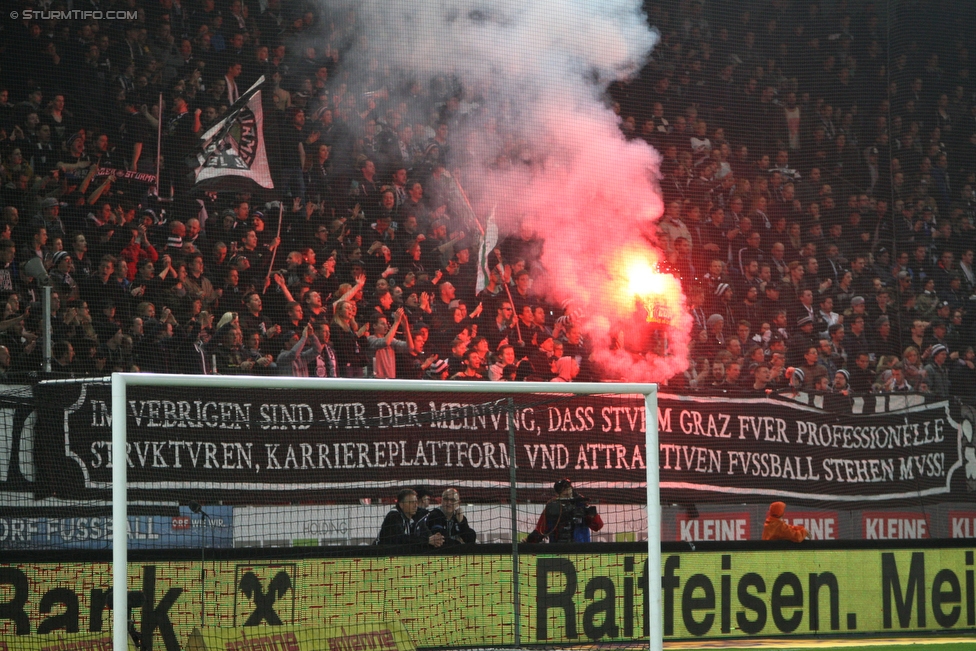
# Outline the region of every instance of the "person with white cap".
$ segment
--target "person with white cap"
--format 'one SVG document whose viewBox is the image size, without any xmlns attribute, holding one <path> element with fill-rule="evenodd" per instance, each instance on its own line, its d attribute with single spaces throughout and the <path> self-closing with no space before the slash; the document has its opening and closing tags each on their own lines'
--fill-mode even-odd
<svg viewBox="0 0 976 651">
<path fill-rule="evenodd" d="M 710 314 L 718 314 L 722 316 L 726 327 L 725 333 L 734 332 L 735 328 L 736 318 L 734 300 L 735 302 L 735 291 L 731 284 L 726 282 L 721 282 L 715 288 L 711 303 Z"/>
<path fill-rule="evenodd" d="M 448 361 L 446 360 L 440 359 L 438 360 L 434 360 L 426 370 L 426 374 L 429 379 L 438 379 L 442 380 L 447 379 L 449 374 Z"/>
<path fill-rule="evenodd" d="M 705 341 L 696 342 L 696 354 L 713 359 L 716 354 L 726 346 L 726 339 L 724 332 L 725 318 L 720 314 L 711 314 L 706 321 Z"/>
<path fill-rule="evenodd" d="M 949 397 L 951 389 L 948 370 L 946 362 L 948 355 L 948 350 L 943 344 L 935 344 L 930 351 L 931 362 L 925 366 L 926 376 L 926 381 L 930 389 L 931 393 L 940 397 Z"/>
<path fill-rule="evenodd" d="M 832 388 L 833 392 L 847 395 L 850 391 L 850 387 L 849 383 L 850 377 L 850 373 L 845 369 L 840 369 L 835 372 Z"/>
<path fill-rule="evenodd" d="M 801 315 L 796 321 L 796 327 L 790 332 L 790 336 L 788 340 L 787 357 L 787 363 L 794 366 L 799 366 L 802 362 L 803 358 L 810 346 L 819 347 L 819 336 L 814 333 L 814 320 L 812 316 L 806 315 Z"/>
<path fill-rule="evenodd" d="M 867 323 L 868 315 L 866 301 L 864 297 L 860 295 L 857 295 L 850 299 L 850 307 L 844 311 L 845 321 L 857 316 L 863 316 Z"/>
<path fill-rule="evenodd" d="M 557 359 L 552 362 L 552 372 L 556 375 L 550 382 L 572 382 L 579 373 L 579 367 L 574 358 L 568 356 L 564 356 Z"/>
<path fill-rule="evenodd" d="M 68 252 L 64 251 L 56 251 L 52 257 L 52 265 L 50 273 L 50 277 L 55 291 L 66 300 L 78 298 L 78 284 L 71 275 L 74 270 L 72 258 Z"/>
</svg>

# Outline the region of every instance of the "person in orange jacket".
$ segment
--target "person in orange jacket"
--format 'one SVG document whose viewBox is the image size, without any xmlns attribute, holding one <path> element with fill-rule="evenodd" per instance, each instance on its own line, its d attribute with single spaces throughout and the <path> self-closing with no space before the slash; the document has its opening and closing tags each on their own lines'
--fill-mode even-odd
<svg viewBox="0 0 976 651">
<path fill-rule="evenodd" d="M 791 525 L 785 522 L 781 519 L 786 509 L 785 503 L 777 501 L 772 503 L 769 508 L 765 521 L 762 535 L 762 539 L 771 541 L 780 540 L 787 540 L 795 542 L 800 542 L 809 537 L 809 532 L 801 525 Z"/>
</svg>

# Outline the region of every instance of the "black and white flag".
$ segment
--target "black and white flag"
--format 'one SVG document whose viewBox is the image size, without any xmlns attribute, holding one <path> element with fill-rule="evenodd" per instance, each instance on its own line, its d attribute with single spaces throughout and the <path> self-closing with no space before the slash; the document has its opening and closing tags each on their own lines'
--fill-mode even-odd
<svg viewBox="0 0 976 651">
<path fill-rule="evenodd" d="M 228 191 L 238 189 L 249 181 L 268 190 L 274 187 L 268 163 L 263 130 L 263 111 L 259 87 L 265 81 L 263 76 L 232 105 L 224 118 L 212 126 L 201 138 L 202 150 L 197 155 L 194 189 L 210 191 Z"/>
</svg>

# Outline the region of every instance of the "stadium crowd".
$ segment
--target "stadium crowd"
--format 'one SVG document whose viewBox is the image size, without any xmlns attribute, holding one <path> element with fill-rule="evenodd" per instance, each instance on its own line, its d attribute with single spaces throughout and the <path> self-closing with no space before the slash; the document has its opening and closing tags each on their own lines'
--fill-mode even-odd
<svg viewBox="0 0 976 651">
<path fill-rule="evenodd" d="M 244 0 L 76 0 L 73 9 L 134 9 L 136 20 L 5 20 L 0 29 L 0 306 L 0 380 L 23 383 L 42 376 L 40 283 L 24 271 L 29 260 L 42 260 L 54 285 L 52 376 L 101 376 L 114 371 L 553 381 L 597 379 L 577 314 L 551 305 L 532 291 L 544 239 L 525 228 L 500 240 L 486 288 L 476 292 L 476 232 L 451 172 L 470 163 L 465 134 L 481 128 L 499 143 L 492 166 L 525 165 L 523 147 L 505 128 L 512 116 L 457 78 L 410 79 L 373 61 L 359 69 L 342 65 L 361 44 L 356 12 L 315 3 Z M 640 75 L 612 85 L 607 96 L 627 138 L 646 140 L 662 153 L 660 184 L 667 208 L 657 230 L 669 270 L 682 280 L 694 320 L 691 368 L 668 383 L 675 390 L 917 391 L 976 396 L 976 267 L 976 81 L 972 78 L 971 17 L 963 14 L 952 30 L 911 3 L 892 3 L 883 17 L 875 4 L 806 2 L 726 3 L 648 1 L 649 20 L 663 36 Z M 261 74 L 269 80 L 263 89 L 264 133 L 276 190 L 192 193 L 184 162 L 199 138 Z M 162 160 L 159 198 L 150 193 L 158 157 Z"/>
</svg>

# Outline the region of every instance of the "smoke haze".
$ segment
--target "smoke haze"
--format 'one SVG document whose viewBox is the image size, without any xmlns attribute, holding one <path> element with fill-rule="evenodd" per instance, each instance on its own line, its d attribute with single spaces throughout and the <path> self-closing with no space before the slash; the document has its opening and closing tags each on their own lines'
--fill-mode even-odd
<svg viewBox="0 0 976 651">
<path fill-rule="evenodd" d="M 463 150 L 461 178 L 481 220 L 495 207 L 502 234 L 528 227 L 545 239 L 541 270 L 534 269 L 535 289 L 556 304 L 569 300 L 585 314 L 584 328 L 599 364 L 615 379 L 661 381 L 685 368 L 688 342 L 688 319 L 678 285 L 668 275 L 663 298 L 675 316 L 668 336 L 670 356 L 647 355 L 637 360 L 618 346 L 620 335 L 632 342 L 643 320 L 631 318 L 640 305 L 628 288 L 633 265 L 654 266 L 660 253 L 641 235 L 654 233 L 653 224 L 664 210 L 656 182 L 660 156 L 642 140 L 627 141 L 620 132 L 618 118 L 606 103 L 605 92 L 610 83 L 639 71 L 659 37 L 647 25 L 639 0 L 443 1 L 421 0 L 366 0 L 354 4 L 362 38 L 349 57 L 353 75 L 365 74 L 371 66 L 404 72 L 427 87 L 433 78 L 455 76 L 465 83 L 465 96 L 487 105 L 481 122 L 466 124 L 467 133 L 453 134 L 454 150 Z M 498 165 L 499 153 L 518 149 L 522 165 Z"/>
</svg>

